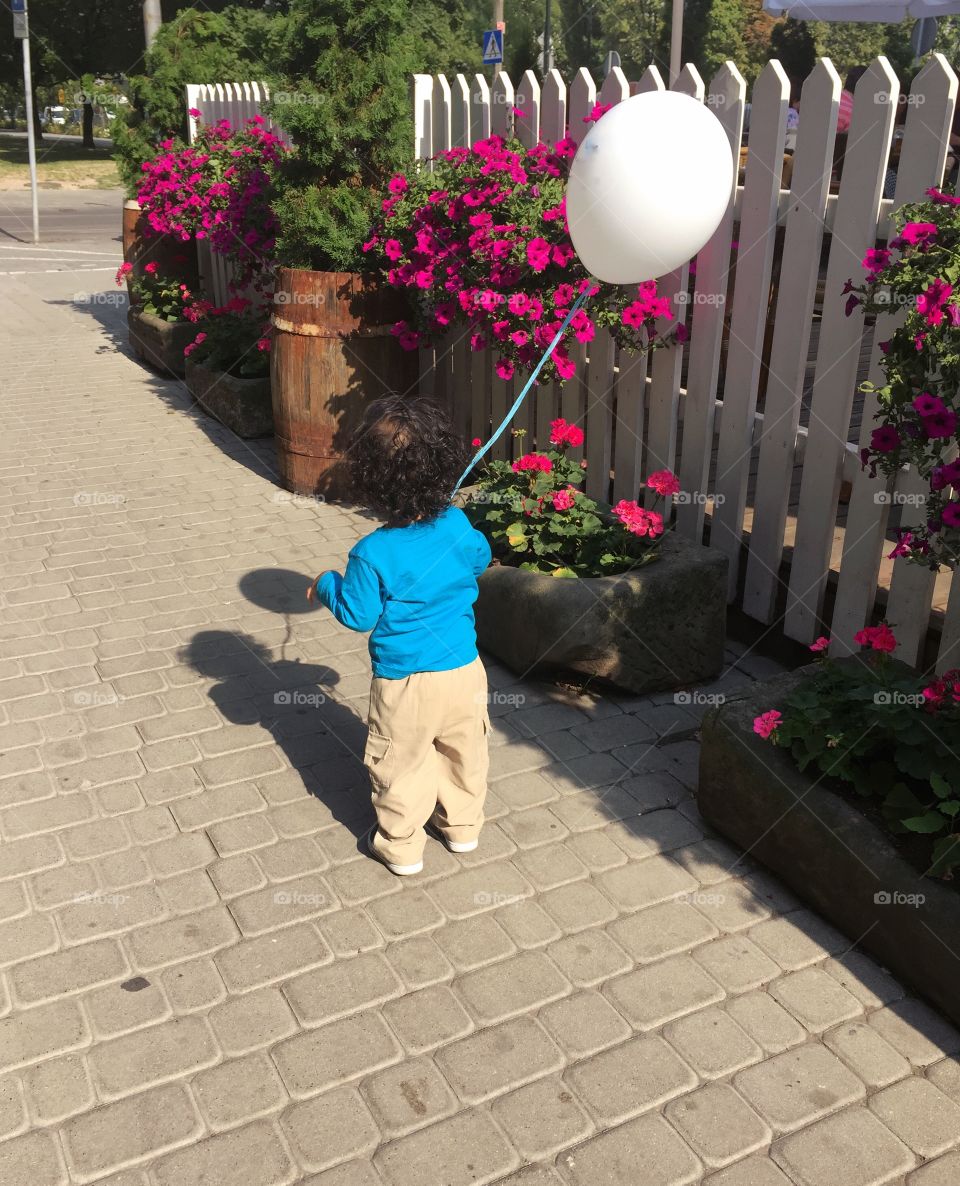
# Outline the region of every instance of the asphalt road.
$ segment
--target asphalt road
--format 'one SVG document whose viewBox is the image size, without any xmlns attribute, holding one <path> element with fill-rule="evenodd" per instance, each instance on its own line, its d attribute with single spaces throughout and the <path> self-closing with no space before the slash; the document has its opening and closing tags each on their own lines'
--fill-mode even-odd
<svg viewBox="0 0 960 1186">
<path fill-rule="evenodd" d="M 123 194 L 121 190 L 39 190 L 40 245 L 32 244 L 31 203 L 30 190 L 21 191 L 0 190 L 0 277 L 14 273 L 86 269 L 115 270 L 123 258 L 121 237 Z"/>
<path fill-rule="evenodd" d="M 46 133 L 43 142 L 38 146 L 42 148 L 46 144 L 61 142 L 74 143 L 82 143 L 82 136 L 62 134 Z M 112 146 L 112 138 L 94 136 L 95 147 L 102 148 L 108 148 Z M 7 136 L 26 140 L 26 132 L 7 130 L 0 130 L 0 136 Z"/>
</svg>

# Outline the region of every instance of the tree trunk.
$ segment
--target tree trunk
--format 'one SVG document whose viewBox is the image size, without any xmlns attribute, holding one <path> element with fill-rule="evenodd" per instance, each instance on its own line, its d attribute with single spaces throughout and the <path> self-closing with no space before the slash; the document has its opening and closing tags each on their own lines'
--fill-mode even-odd
<svg viewBox="0 0 960 1186">
<path fill-rule="evenodd" d="M 82 132 L 83 138 L 82 147 L 87 148 L 95 148 L 93 133 L 94 109 L 92 103 L 84 102 L 83 106 L 82 127 Z"/>
</svg>

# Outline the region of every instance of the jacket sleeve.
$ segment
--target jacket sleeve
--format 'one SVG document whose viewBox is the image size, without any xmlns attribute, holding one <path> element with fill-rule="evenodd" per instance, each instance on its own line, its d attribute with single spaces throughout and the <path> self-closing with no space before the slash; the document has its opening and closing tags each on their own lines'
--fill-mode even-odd
<svg viewBox="0 0 960 1186">
<path fill-rule="evenodd" d="M 486 537 L 479 531 L 474 528 L 471 532 L 468 541 L 468 555 L 473 567 L 474 574 L 478 576 L 489 566 L 492 556 L 491 547 Z"/>
<path fill-rule="evenodd" d="M 320 600 L 334 615 L 341 624 L 353 630 L 366 633 L 374 628 L 383 611 L 383 600 L 380 581 L 375 569 L 361 558 L 350 555 L 344 575 L 333 571 L 325 572 L 317 581 L 317 592 Z"/>
</svg>

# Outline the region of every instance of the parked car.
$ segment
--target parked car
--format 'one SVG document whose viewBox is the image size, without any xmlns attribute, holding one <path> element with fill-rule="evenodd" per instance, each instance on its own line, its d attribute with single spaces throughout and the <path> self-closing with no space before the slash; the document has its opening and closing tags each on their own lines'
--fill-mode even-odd
<svg viewBox="0 0 960 1186">
<path fill-rule="evenodd" d="M 41 118 L 41 122 L 48 125 L 59 126 L 65 126 L 66 122 L 67 110 L 64 106 L 48 106 L 44 108 Z"/>
</svg>

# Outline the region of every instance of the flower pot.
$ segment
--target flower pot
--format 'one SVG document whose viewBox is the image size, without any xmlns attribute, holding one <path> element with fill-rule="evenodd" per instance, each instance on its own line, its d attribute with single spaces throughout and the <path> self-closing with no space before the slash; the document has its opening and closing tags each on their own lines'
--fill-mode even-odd
<svg viewBox="0 0 960 1186">
<path fill-rule="evenodd" d="M 415 393 L 418 375 L 417 353 L 403 351 L 389 327 L 405 313 L 398 294 L 359 274 L 280 269 L 274 296 L 271 374 L 277 454 L 282 479 L 288 490 L 307 495 L 321 494 L 330 499 L 350 496 L 350 464 L 343 457 L 349 440 L 369 403 L 390 393 Z"/>
<path fill-rule="evenodd" d="M 236 376 L 206 367 L 202 361 L 194 361 L 191 355 L 186 361 L 186 381 L 189 390 L 201 408 L 242 438 L 256 438 L 271 435 L 273 431 L 272 405 L 269 377 L 252 378 Z"/>
<path fill-rule="evenodd" d="M 479 645 L 521 675 L 538 668 L 570 669 L 639 694 L 670 689 L 714 678 L 722 668 L 725 633 L 727 558 L 720 551 L 692 543 L 670 532 L 663 541 L 658 559 L 624 575 L 593 578 L 559 578 L 506 566 L 492 566 L 480 576 L 476 615 Z"/>
<path fill-rule="evenodd" d="M 753 719 L 764 711 L 783 707 L 784 698 L 817 668 L 810 667 L 760 683 L 729 699 L 703 721 L 698 798 L 699 811 L 711 825 L 779 875 L 788 886 L 860 946 L 871 952 L 896 976 L 909 983 L 954 1021 L 960 1024 L 960 965 L 955 953 L 960 932 L 960 892 L 941 881 L 925 876 L 898 851 L 889 833 L 850 800 L 826 786 L 818 770 L 799 771 L 789 752 L 753 734 Z"/>
<path fill-rule="evenodd" d="M 167 322 L 132 305 L 128 310 L 127 318 L 130 344 L 136 356 L 142 361 L 165 376 L 183 377 L 185 373 L 185 363 L 184 350 L 197 336 L 197 327 L 189 321 Z"/>
<path fill-rule="evenodd" d="M 123 210 L 122 235 L 124 261 L 133 264 L 132 278 L 143 277 L 146 263 L 156 262 L 159 275 L 182 280 L 192 292 L 200 287 L 196 244 L 192 241 L 184 242 L 169 235 L 153 233 L 137 201 L 125 200 Z M 127 282 L 129 292 L 130 282 L 129 276 Z"/>
</svg>

